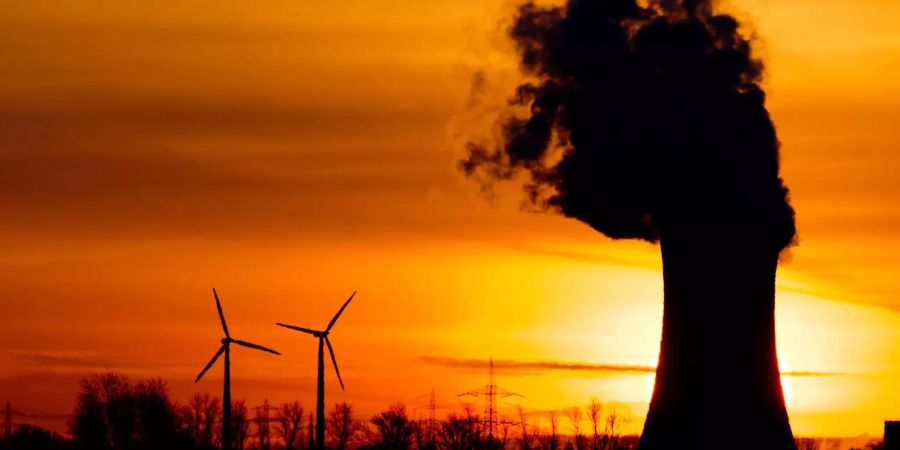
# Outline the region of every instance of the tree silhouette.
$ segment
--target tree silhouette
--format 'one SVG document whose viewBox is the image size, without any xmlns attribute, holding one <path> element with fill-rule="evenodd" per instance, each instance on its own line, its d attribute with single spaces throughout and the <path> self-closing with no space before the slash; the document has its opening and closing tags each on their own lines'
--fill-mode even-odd
<svg viewBox="0 0 900 450">
<path fill-rule="evenodd" d="M 249 437 L 249 428 L 250 422 L 245 400 L 231 401 L 232 408 L 231 423 L 231 436 L 232 440 L 231 449 L 236 450 L 241 450 L 245 448 L 246 442 Z"/>
<path fill-rule="evenodd" d="M 169 398 L 167 384 L 161 379 L 156 378 L 139 382 L 134 388 L 134 402 L 138 419 L 137 426 L 137 434 L 143 438 L 142 447 L 150 449 L 161 448 L 172 448 L 185 445 L 184 436 L 179 434 L 176 408 Z"/>
<path fill-rule="evenodd" d="M 714 11 L 712 0 L 569 0 L 562 6 L 520 5 L 509 32 L 518 52 L 520 67 L 528 79 L 516 89 L 495 140 L 472 140 L 460 170 L 482 182 L 486 190 L 497 180 L 515 180 L 523 184 L 526 204 L 575 218 L 611 238 L 640 239 L 661 244 L 664 287 L 663 329 L 655 386 L 640 445 L 643 450 L 712 449 L 740 435 L 734 449 L 795 450 L 781 389 L 775 342 L 774 311 L 775 275 L 779 254 L 795 237 L 794 213 L 779 172 L 779 144 L 761 89 L 762 63 L 751 55 L 751 42 L 740 34 L 737 19 Z"/>
<path fill-rule="evenodd" d="M 253 419 L 254 424 L 256 425 L 257 447 L 260 450 L 269 450 L 271 447 L 271 418 L 270 413 L 271 407 L 266 398 L 262 406 L 254 408 L 257 412 L 255 417 Z"/>
<path fill-rule="evenodd" d="M 855 447 L 848 450 L 885 450 L 885 444 L 883 439 L 876 439 L 867 443 L 864 447 L 860 448 Z"/>
<path fill-rule="evenodd" d="M 345 450 L 354 430 L 354 423 L 352 406 L 345 402 L 335 404 L 333 410 L 328 414 L 327 432 L 332 442 L 337 450 Z"/>
<path fill-rule="evenodd" d="M 514 424 L 508 420 L 503 420 L 501 417 L 501 421 L 499 425 L 500 432 L 495 438 L 494 448 L 501 450 L 505 449 L 510 441 L 512 428 Z"/>
<path fill-rule="evenodd" d="M 568 412 L 568 417 L 572 425 L 574 443 L 574 447 L 578 450 L 585 450 L 585 437 L 582 431 L 582 419 L 583 417 L 581 408 L 577 406 L 571 408 Z"/>
<path fill-rule="evenodd" d="M 169 398 L 166 383 L 159 379 L 142 380 L 134 384 L 126 377 L 113 373 L 82 378 L 70 427 L 76 447 L 93 450 L 111 450 L 173 448 L 185 448 L 190 446 L 188 436 L 181 433 L 176 408 Z"/>
<path fill-rule="evenodd" d="M 461 415 L 450 413 L 445 421 L 441 422 L 438 429 L 438 440 L 440 444 L 440 448 L 447 450 L 473 450 L 485 448 L 485 437 L 479 423 L 478 417 L 468 413 Z"/>
<path fill-rule="evenodd" d="M 303 409 L 299 402 L 296 401 L 288 403 L 283 403 L 276 411 L 276 421 L 279 425 L 279 432 L 285 443 L 285 450 L 293 450 L 303 438 L 302 428 L 303 416 Z"/>
<path fill-rule="evenodd" d="M 546 445 L 548 450 L 558 450 L 559 448 L 560 440 L 558 432 L 558 411 L 549 411 L 547 414 L 550 428 L 550 432 L 546 437 Z"/>
<path fill-rule="evenodd" d="M 313 414 L 310 412 L 308 416 L 307 433 L 308 442 L 307 443 L 307 450 L 314 450 L 315 446 L 315 435 Z"/>
<path fill-rule="evenodd" d="M 620 429 L 627 420 L 628 419 L 618 412 L 615 408 L 611 408 L 606 418 L 602 440 L 605 450 L 612 450 L 618 448 L 620 433 Z"/>
<path fill-rule="evenodd" d="M 795 439 L 797 446 L 798 450 L 818 450 L 821 446 L 821 440 L 813 438 L 805 437 L 799 437 Z"/>
<path fill-rule="evenodd" d="M 205 449 L 218 448 L 220 435 L 221 399 L 206 393 L 195 393 L 187 405 L 180 407 L 180 420 L 182 428 L 198 448 Z"/>
<path fill-rule="evenodd" d="M 376 427 L 378 434 L 377 440 L 374 444 L 375 448 L 389 450 L 407 450 L 411 448 L 415 425 L 409 419 L 407 415 L 405 405 L 401 404 L 393 404 L 387 411 L 379 413 L 371 419 L 371 423 Z"/>
<path fill-rule="evenodd" d="M 77 396 L 75 408 L 70 426 L 71 433 L 78 447 L 85 449 L 103 450 L 113 448 L 108 435 L 110 426 L 107 419 L 106 402 L 106 394 L 102 388 L 99 380 L 96 376 L 91 378 L 85 378 L 80 381 L 80 389 Z"/>
<path fill-rule="evenodd" d="M 33 425 L 23 424 L 17 427 L 10 435 L 0 439 L 0 450 L 65 450 L 73 448 L 72 443 L 67 441 L 64 437 L 57 433 L 49 431 Z"/>
<path fill-rule="evenodd" d="M 437 450 L 436 430 L 431 429 L 428 421 L 419 418 L 416 422 L 414 432 L 415 444 L 416 450 Z"/>
<path fill-rule="evenodd" d="M 602 407 L 600 401 L 595 398 L 591 398 L 588 409 L 592 427 L 592 450 L 599 450 L 601 446 L 599 427 Z"/>
</svg>

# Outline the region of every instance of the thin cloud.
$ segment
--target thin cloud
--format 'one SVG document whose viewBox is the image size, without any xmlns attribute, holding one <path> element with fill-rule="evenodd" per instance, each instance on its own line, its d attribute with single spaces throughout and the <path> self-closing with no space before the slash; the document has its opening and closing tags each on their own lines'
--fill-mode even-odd
<svg viewBox="0 0 900 450">
<path fill-rule="evenodd" d="M 494 369 L 510 373 L 528 373 L 538 371 L 549 371 L 609 374 L 638 374 L 655 373 L 657 367 L 648 365 L 633 365 L 554 361 L 540 361 L 493 360 Z M 488 367 L 490 360 L 480 359 L 463 359 L 447 357 L 425 356 L 417 358 L 419 361 L 432 365 L 445 367 L 482 370 Z M 815 377 L 844 376 L 849 374 L 834 372 L 810 371 L 783 371 L 782 376 L 799 377 Z"/>
<path fill-rule="evenodd" d="M 46 371 L 83 372 L 117 371 L 130 372 L 142 372 L 177 369 L 183 369 L 187 367 L 168 361 L 132 361 L 121 355 L 114 355 L 92 352 L 47 350 L 25 351 L 12 350 L 5 352 L 25 370 L 33 369 L 39 367 Z"/>
<path fill-rule="evenodd" d="M 567 259 L 580 262 L 584 262 L 603 265 L 613 265 L 641 269 L 659 269 L 660 264 L 638 258 L 632 258 L 622 257 L 615 255 L 611 252 L 604 254 L 593 253 L 535 245 L 516 243 L 507 246 L 515 250 L 535 254 Z"/>
<path fill-rule="evenodd" d="M 9 351 L 8 355 L 19 361 L 44 366 L 73 368 L 94 368 L 111 367 L 117 365 L 112 361 L 103 357 L 99 353 L 83 352 L 32 351 L 34 352 L 16 351 Z"/>
<path fill-rule="evenodd" d="M 820 377 L 843 376 L 847 376 L 851 375 L 847 373 L 835 372 L 809 371 L 782 371 L 781 375 L 785 376 L 796 377 Z"/>
<path fill-rule="evenodd" d="M 588 372 L 627 373 L 654 373 L 656 368 L 652 366 L 636 365 L 604 364 L 577 362 L 537 361 L 493 360 L 494 369 L 509 372 L 553 371 Z M 473 369 L 485 369 L 489 365 L 489 360 L 477 359 L 461 359 L 446 357 L 423 356 L 418 359 L 428 364 L 446 367 Z"/>
</svg>

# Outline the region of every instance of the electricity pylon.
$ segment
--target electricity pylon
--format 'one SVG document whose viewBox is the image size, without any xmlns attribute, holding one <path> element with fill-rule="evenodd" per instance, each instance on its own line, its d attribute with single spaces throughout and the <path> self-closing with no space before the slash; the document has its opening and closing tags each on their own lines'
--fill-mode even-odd
<svg viewBox="0 0 900 450">
<path fill-rule="evenodd" d="M 488 384 L 484 386 L 483 390 L 474 390 L 460 394 L 456 397 L 471 396 L 478 398 L 484 398 L 485 402 L 484 415 L 490 439 L 494 437 L 494 431 L 497 424 L 498 410 L 497 405 L 498 399 L 510 397 L 522 397 L 520 394 L 508 391 L 498 387 L 494 380 L 494 367 L 492 356 L 489 363 L 489 380 Z"/>
</svg>

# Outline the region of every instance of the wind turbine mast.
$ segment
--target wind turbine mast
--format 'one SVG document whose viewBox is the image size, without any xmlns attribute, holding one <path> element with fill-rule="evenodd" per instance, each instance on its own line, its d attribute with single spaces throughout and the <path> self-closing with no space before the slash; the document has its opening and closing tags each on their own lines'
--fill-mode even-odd
<svg viewBox="0 0 900 450">
<path fill-rule="evenodd" d="M 317 372 L 317 406 L 316 411 L 315 444 L 316 450 L 325 450 L 325 408 L 324 399 L 325 395 L 324 384 L 324 347 L 327 346 L 339 383 L 342 391 L 344 386 L 338 367 L 332 345 L 328 337 L 332 328 L 336 322 L 357 292 L 355 290 L 330 321 L 324 331 L 315 330 L 282 323 L 275 323 L 279 326 L 312 335 L 318 339 Z"/>
<path fill-rule="evenodd" d="M 318 341 L 317 379 L 317 404 L 316 415 L 316 450 L 325 450 L 324 442 L 325 428 L 325 411 L 324 398 L 325 394 L 324 387 L 324 354 L 323 350 L 324 340 L 320 337 Z M 337 367 L 335 362 L 335 369 L 337 372 Z"/>
</svg>

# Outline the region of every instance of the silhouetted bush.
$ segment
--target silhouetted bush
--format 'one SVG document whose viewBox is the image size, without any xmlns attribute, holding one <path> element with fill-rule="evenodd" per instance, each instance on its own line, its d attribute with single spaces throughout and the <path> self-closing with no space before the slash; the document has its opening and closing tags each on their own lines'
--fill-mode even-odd
<svg viewBox="0 0 900 450">
<path fill-rule="evenodd" d="M 69 450 L 73 448 L 73 443 L 57 433 L 49 431 L 34 425 L 24 424 L 17 427 L 13 433 L 7 438 L 0 439 L 0 450 Z"/>
</svg>

